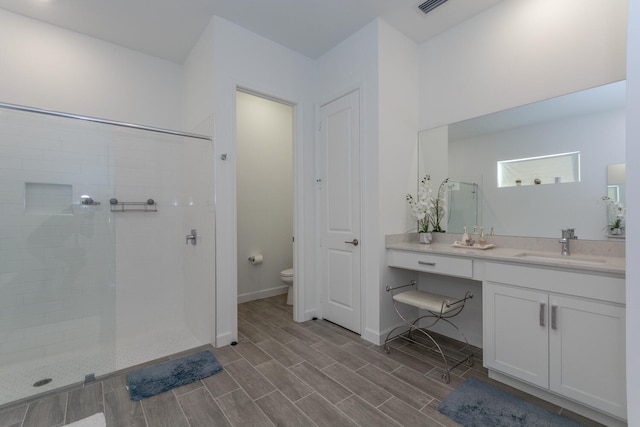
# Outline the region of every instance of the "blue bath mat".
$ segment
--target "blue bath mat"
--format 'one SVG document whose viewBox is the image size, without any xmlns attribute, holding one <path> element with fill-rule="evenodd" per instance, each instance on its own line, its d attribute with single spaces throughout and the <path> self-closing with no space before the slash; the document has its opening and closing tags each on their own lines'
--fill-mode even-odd
<svg viewBox="0 0 640 427">
<path fill-rule="evenodd" d="M 447 396 L 438 408 L 440 412 L 466 427 L 481 427 L 485 426 L 498 427 L 552 426 L 565 427 L 578 427 L 582 425 L 523 400 L 507 392 L 494 387 L 476 379 L 469 379 Z"/>
<path fill-rule="evenodd" d="M 205 350 L 177 359 L 134 371 L 128 374 L 128 384 L 131 400 L 138 400 L 158 394 L 183 385 L 188 384 L 220 372 L 223 368 L 213 354 L 209 350 Z"/>
</svg>

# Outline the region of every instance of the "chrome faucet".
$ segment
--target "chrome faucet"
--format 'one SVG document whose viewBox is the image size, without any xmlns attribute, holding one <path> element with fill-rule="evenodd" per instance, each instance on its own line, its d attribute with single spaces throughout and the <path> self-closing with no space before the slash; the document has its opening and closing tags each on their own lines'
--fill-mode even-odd
<svg viewBox="0 0 640 427">
<path fill-rule="evenodd" d="M 566 256 L 570 256 L 570 240 L 578 238 L 575 235 L 575 229 L 571 228 L 562 230 L 562 238 L 558 242 L 562 244 L 561 255 Z"/>
</svg>

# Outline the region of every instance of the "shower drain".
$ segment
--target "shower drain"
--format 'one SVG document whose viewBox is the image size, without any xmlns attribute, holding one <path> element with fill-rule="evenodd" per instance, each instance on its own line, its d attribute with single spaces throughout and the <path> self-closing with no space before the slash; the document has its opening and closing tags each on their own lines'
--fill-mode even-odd
<svg viewBox="0 0 640 427">
<path fill-rule="evenodd" d="M 40 387 L 50 383 L 53 380 L 50 378 L 46 378 L 36 381 L 33 385 L 33 387 Z"/>
</svg>

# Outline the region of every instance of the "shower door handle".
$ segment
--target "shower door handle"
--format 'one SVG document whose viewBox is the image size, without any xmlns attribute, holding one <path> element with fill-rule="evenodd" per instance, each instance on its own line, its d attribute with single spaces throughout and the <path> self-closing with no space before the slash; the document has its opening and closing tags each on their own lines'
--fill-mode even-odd
<svg viewBox="0 0 640 427">
<path fill-rule="evenodd" d="M 197 233 L 196 229 L 191 229 L 191 234 L 187 235 L 186 236 L 186 245 L 188 245 L 190 241 L 191 243 L 191 244 L 195 246 L 197 243 Z"/>
</svg>

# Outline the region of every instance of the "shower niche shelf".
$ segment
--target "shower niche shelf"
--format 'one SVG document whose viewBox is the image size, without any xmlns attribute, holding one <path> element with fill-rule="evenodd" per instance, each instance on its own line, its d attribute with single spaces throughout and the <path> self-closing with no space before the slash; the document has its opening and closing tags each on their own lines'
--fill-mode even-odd
<svg viewBox="0 0 640 427">
<path fill-rule="evenodd" d="M 110 200 L 110 208 L 111 212 L 157 212 L 157 204 L 153 199 L 149 199 L 144 202 L 120 202 L 115 197 Z"/>
<path fill-rule="evenodd" d="M 73 193 L 71 185 L 63 184 L 39 183 L 25 182 L 24 205 L 26 214 L 43 215 L 68 215 L 72 214 L 72 197 Z"/>
</svg>

